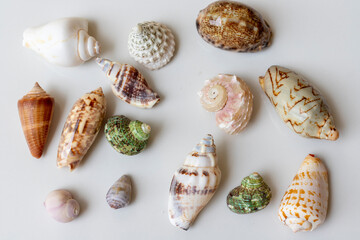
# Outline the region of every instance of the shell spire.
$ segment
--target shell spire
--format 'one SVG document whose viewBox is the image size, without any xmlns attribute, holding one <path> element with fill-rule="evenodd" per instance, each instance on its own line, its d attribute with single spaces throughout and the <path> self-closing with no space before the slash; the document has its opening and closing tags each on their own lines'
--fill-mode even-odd
<svg viewBox="0 0 360 240">
<path fill-rule="evenodd" d="M 18 109 L 22 127 L 29 149 L 33 157 L 40 158 L 43 152 L 44 147 L 46 142 L 52 118 L 54 106 L 54 99 L 42 89 L 38 83 L 36 82 L 34 86 L 23 98 L 18 101 Z"/>
<path fill-rule="evenodd" d="M 122 64 L 105 59 L 101 58 L 97 58 L 96 61 L 111 82 L 112 91 L 116 96 L 125 102 L 134 106 L 142 108 L 151 108 L 161 100 L 157 93 L 152 90 L 148 85 L 145 79 L 141 73 L 134 67 L 130 65 L 126 64 Z"/>
<path fill-rule="evenodd" d="M 146 22 L 137 24 L 129 35 L 128 43 L 128 47 L 130 55 L 138 62 L 143 65 L 147 68 L 151 70 L 155 70 L 161 68 L 167 64 L 171 59 L 174 53 L 175 49 L 175 42 L 174 37 L 170 29 L 164 25 L 156 22 Z"/>
<path fill-rule="evenodd" d="M 60 167 L 68 166 L 71 171 L 78 167 L 82 159 L 85 155 L 94 141 L 100 129 L 106 110 L 106 104 L 104 95 L 102 89 L 100 88 L 86 94 L 76 101 L 67 117 L 61 136 L 60 142 L 58 147 L 57 162 L 57 166 Z"/>
<path fill-rule="evenodd" d="M 327 212 L 329 191 L 328 188 L 328 176 L 326 168 L 320 159 L 311 154 L 309 154 L 305 159 L 290 185 L 284 195 L 281 201 L 278 215 L 280 220 L 295 232 L 302 231 L 312 231 L 325 221 Z"/>
<path fill-rule="evenodd" d="M 177 170 L 174 175 L 170 186 L 168 206 L 168 213 L 171 224 L 185 230 L 187 230 L 200 212 L 203 209 L 213 196 L 220 182 L 221 176 L 221 172 L 217 165 L 216 149 L 213 138 L 210 134 L 207 134 L 186 158 L 182 167 Z"/>
</svg>

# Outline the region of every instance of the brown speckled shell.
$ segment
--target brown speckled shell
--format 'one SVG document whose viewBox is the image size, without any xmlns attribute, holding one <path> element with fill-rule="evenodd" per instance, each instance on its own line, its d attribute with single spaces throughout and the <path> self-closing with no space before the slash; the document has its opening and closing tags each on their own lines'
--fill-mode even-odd
<svg viewBox="0 0 360 240">
<path fill-rule="evenodd" d="M 221 49 L 239 52 L 255 52 L 263 49 L 269 46 L 272 34 L 270 27 L 268 24 L 257 11 L 239 2 L 225 1 L 217 1 L 200 11 L 196 21 L 196 26 L 199 34 L 205 41 Z"/>
<path fill-rule="evenodd" d="M 57 160 L 57 166 L 60 167 L 68 166 L 72 172 L 77 167 L 84 156 L 94 141 L 100 129 L 102 121 L 105 115 L 106 107 L 105 98 L 101 88 L 98 89 L 86 94 L 78 100 L 73 106 L 66 120 L 62 133 L 58 149 Z"/>
<path fill-rule="evenodd" d="M 44 147 L 48 134 L 53 113 L 54 99 L 41 88 L 37 82 L 36 83 L 32 90 L 21 99 L 18 102 L 18 109 L 22 127 L 29 149 L 33 157 L 40 158 L 43 152 Z"/>
</svg>

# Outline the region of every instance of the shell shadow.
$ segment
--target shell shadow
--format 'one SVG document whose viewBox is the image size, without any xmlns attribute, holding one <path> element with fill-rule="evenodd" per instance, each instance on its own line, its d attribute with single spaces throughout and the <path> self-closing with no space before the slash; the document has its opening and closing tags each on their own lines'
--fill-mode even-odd
<svg viewBox="0 0 360 240">
<path fill-rule="evenodd" d="M 216 146 L 218 158 L 219 161 L 218 164 L 221 171 L 221 176 L 222 176 L 219 188 L 226 183 L 228 178 L 230 174 L 230 170 L 228 158 L 228 152 L 229 146 L 227 138 L 223 138 L 220 142 L 216 143 Z"/>
<path fill-rule="evenodd" d="M 256 119 L 260 112 L 261 108 L 261 97 L 258 90 L 259 89 L 258 87 L 260 86 L 257 81 L 249 81 L 251 80 L 246 77 L 243 77 L 240 75 L 237 76 L 241 76 L 241 80 L 242 78 L 246 83 L 250 89 L 250 90 L 253 95 L 253 111 L 251 115 L 251 118 L 247 126 L 247 127 L 252 125 L 256 120 Z M 256 91 L 253 90 L 255 89 Z"/>
<path fill-rule="evenodd" d="M 94 37 L 99 43 L 100 47 L 100 55 L 103 53 L 111 52 L 114 48 L 114 44 L 111 42 L 109 42 L 107 38 L 105 38 L 101 37 L 105 34 L 99 34 L 98 28 L 99 29 L 97 24 L 96 21 L 92 20 L 88 20 L 89 24 L 88 31 L 89 35 Z"/>
<path fill-rule="evenodd" d="M 54 141 L 55 134 L 58 127 L 63 127 L 63 125 L 60 125 L 60 121 L 63 114 L 65 110 L 66 102 L 66 97 L 55 87 L 51 88 L 48 92 L 54 99 L 54 107 L 52 119 L 48 135 L 47 140 L 44 147 L 43 154 L 42 156 L 46 156 L 48 147 L 50 143 Z"/>
<path fill-rule="evenodd" d="M 147 147 L 145 148 L 149 148 L 158 137 L 158 136 L 162 134 L 160 134 L 162 130 L 163 123 L 158 121 L 152 120 L 154 121 L 146 121 L 145 123 L 149 125 L 150 125 L 151 129 L 151 135 L 147 144 Z M 140 121 L 142 121 L 141 119 Z"/>
<path fill-rule="evenodd" d="M 136 201 L 137 195 L 137 191 L 136 184 L 134 184 L 134 178 L 131 178 L 133 177 L 129 174 L 123 174 L 126 175 L 130 178 L 131 182 L 131 198 L 130 205 L 134 203 Z"/>
<path fill-rule="evenodd" d="M 175 46 L 174 54 L 173 55 L 168 64 L 169 64 L 176 58 L 179 51 L 179 49 L 181 45 L 181 43 L 179 41 L 180 37 L 179 39 L 177 32 L 174 30 L 176 30 L 175 26 L 170 26 L 169 28 L 174 36 Z M 163 66 L 163 67 L 167 67 L 165 66 L 167 65 Z"/>
<path fill-rule="evenodd" d="M 276 198 L 278 193 L 278 188 L 277 190 L 276 185 L 272 179 L 271 174 L 268 173 L 268 171 L 263 171 L 265 172 L 259 172 L 259 173 L 263 179 L 266 184 L 270 187 L 271 193 L 271 199 L 269 205 L 273 202 L 275 201 L 271 200 Z"/>
</svg>

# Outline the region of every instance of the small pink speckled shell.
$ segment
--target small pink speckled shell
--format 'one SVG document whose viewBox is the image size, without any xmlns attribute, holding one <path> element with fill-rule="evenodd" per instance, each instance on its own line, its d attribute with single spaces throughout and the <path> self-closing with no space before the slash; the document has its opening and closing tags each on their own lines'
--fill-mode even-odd
<svg viewBox="0 0 360 240">
<path fill-rule="evenodd" d="M 251 117 L 253 106 L 253 96 L 247 84 L 241 79 L 235 75 L 219 74 L 219 75 L 209 80 L 205 80 L 205 85 L 199 93 L 201 103 L 206 110 L 216 112 L 216 122 L 219 127 L 229 134 L 237 134 L 245 128 Z"/>
<path fill-rule="evenodd" d="M 325 221 L 328 203 L 328 176 L 326 168 L 320 159 L 311 154 L 309 154 L 303 162 L 298 172 L 294 178 L 291 184 L 288 188 L 281 201 L 278 215 L 280 220 L 295 232 L 300 231 L 312 231 Z"/>
</svg>

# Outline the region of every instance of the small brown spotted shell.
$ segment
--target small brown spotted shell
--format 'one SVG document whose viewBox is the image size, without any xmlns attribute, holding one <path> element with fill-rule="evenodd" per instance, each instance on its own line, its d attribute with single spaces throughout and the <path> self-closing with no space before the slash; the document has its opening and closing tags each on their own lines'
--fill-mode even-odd
<svg viewBox="0 0 360 240">
<path fill-rule="evenodd" d="M 199 34 L 205 41 L 221 49 L 239 52 L 255 52 L 263 49 L 269 46 L 272 34 L 270 26 L 268 24 L 257 11 L 239 2 L 227 1 L 218 1 L 212 3 L 199 13 L 196 22 L 196 26 Z"/>
</svg>

